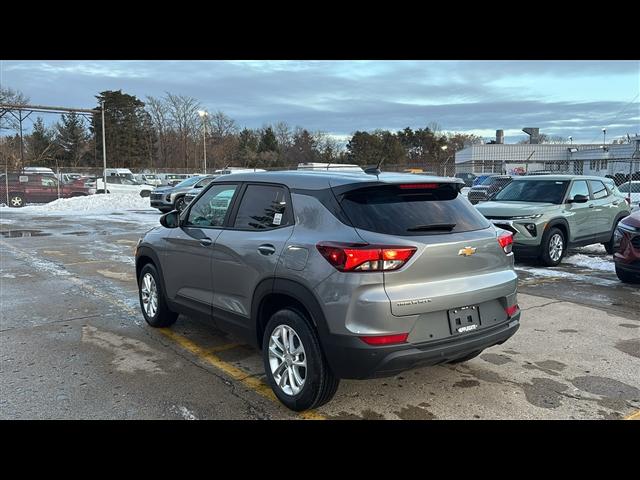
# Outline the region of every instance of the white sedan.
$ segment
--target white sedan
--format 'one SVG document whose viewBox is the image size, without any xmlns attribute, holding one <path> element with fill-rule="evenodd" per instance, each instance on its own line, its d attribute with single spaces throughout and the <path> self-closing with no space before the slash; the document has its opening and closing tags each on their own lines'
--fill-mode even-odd
<svg viewBox="0 0 640 480">
<path fill-rule="evenodd" d="M 631 206 L 633 211 L 640 209 L 640 181 L 630 181 L 632 182 L 627 182 L 618 186 L 618 190 L 626 197 L 628 198 L 630 191 L 631 199 Z"/>
<path fill-rule="evenodd" d="M 107 193 L 137 193 L 142 197 L 149 197 L 154 187 L 146 184 L 141 184 L 128 178 L 121 176 L 112 175 L 107 177 Z M 96 190 L 98 194 L 104 192 L 104 180 L 100 176 L 96 181 Z"/>
</svg>

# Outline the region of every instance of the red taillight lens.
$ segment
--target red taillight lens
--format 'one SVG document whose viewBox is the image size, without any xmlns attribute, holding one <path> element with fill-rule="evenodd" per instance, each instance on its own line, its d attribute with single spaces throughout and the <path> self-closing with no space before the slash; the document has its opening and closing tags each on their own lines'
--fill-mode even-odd
<svg viewBox="0 0 640 480">
<path fill-rule="evenodd" d="M 505 310 L 509 318 L 513 317 L 519 310 L 519 308 L 518 304 L 515 304 L 515 305 L 508 307 L 505 308 Z"/>
<path fill-rule="evenodd" d="M 399 334 L 378 336 L 360 336 L 359 338 L 366 343 L 370 345 L 385 345 L 401 343 L 405 343 L 408 337 L 408 333 Z"/>
<path fill-rule="evenodd" d="M 512 252 L 513 237 L 513 233 L 503 233 L 497 237 L 498 242 L 502 248 L 503 248 L 504 252 L 508 254 Z"/>
<path fill-rule="evenodd" d="M 418 183 L 416 184 L 400 184 L 399 187 L 401 189 L 437 189 L 440 185 L 436 183 Z"/>
<path fill-rule="evenodd" d="M 416 251 L 416 247 L 392 246 L 384 246 L 364 244 L 350 244 L 334 242 L 322 242 L 317 245 L 317 249 L 330 264 L 340 271 L 346 272 L 351 271 L 361 272 L 368 271 L 385 271 L 396 270 L 406 263 Z"/>
</svg>

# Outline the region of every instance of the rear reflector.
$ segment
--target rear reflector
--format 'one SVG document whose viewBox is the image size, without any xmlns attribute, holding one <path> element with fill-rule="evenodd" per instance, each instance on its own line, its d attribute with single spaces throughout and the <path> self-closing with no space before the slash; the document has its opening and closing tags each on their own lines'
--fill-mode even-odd
<svg viewBox="0 0 640 480">
<path fill-rule="evenodd" d="M 518 304 L 515 304 L 515 305 L 505 308 L 505 310 L 509 318 L 513 317 L 519 310 L 519 308 Z"/>
<path fill-rule="evenodd" d="M 437 189 L 440 185 L 436 183 L 419 183 L 417 184 L 400 184 L 399 187 L 401 189 Z"/>
<path fill-rule="evenodd" d="M 359 338 L 366 343 L 370 345 L 385 345 L 401 343 L 406 343 L 408 333 L 402 333 L 404 334 L 399 334 L 379 336 L 360 336 Z"/>
<path fill-rule="evenodd" d="M 508 254 L 512 252 L 513 236 L 513 234 L 509 232 L 510 233 L 504 233 L 498 236 L 497 238 L 498 242 L 502 248 L 503 248 L 504 252 Z"/>
<path fill-rule="evenodd" d="M 348 272 L 387 271 L 396 270 L 405 264 L 416 251 L 416 247 L 396 246 L 387 246 L 363 244 L 352 244 L 337 242 L 322 242 L 316 245 L 318 250 L 325 259 L 339 271 Z"/>
</svg>

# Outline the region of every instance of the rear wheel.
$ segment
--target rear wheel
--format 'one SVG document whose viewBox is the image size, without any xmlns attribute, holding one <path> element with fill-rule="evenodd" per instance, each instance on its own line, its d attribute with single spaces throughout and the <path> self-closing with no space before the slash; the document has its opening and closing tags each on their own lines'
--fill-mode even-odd
<svg viewBox="0 0 640 480">
<path fill-rule="evenodd" d="M 155 328 L 171 326 L 176 321 L 178 314 L 169 310 L 166 301 L 160 278 L 154 265 L 148 262 L 142 269 L 138 280 L 139 290 L 139 299 L 143 315 L 148 324 Z"/>
<path fill-rule="evenodd" d="M 11 194 L 9 198 L 9 205 L 10 207 L 19 208 L 24 206 L 25 204 L 25 200 L 23 195 L 21 194 Z"/>
<path fill-rule="evenodd" d="M 634 275 L 634 274 L 627 271 L 620 269 L 616 264 L 616 274 L 621 282 L 626 283 L 640 283 L 640 275 Z"/>
<path fill-rule="evenodd" d="M 314 329 L 303 315 L 291 309 L 284 309 L 273 314 L 265 329 L 262 346 L 263 361 L 267 379 L 277 398 L 291 410 L 300 411 L 318 407 L 328 402 L 336 393 L 340 380 L 333 375 L 324 356 Z"/>
<path fill-rule="evenodd" d="M 560 229 L 553 227 L 544 234 L 541 244 L 541 249 L 540 260 L 547 266 L 557 266 L 561 261 L 565 253 L 566 247 L 566 240 L 564 234 Z"/>
</svg>

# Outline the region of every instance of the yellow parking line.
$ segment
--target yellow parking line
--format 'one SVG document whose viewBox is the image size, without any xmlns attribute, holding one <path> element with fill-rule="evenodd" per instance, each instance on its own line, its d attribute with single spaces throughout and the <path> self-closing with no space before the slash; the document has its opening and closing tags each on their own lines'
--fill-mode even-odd
<svg viewBox="0 0 640 480">
<path fill-rule="evenodd" d="M 279 401 L 269 386 L 260 379 L 241 369 L 221 359 L 214 353 L 235 347 L 238 344 L 229 344 L 209 349 L 202 348 L 191 340 L 167 328 L 162 328 L 157 330 L 168 338 L 174 341 L 182 347 L 212 365 L 259 394 L 275 402 L 279 403 Z M 304 419 L 323 420 L 324 416 L 312 410 L 297 413 L 298 416 Z"/>
<path fill-rule="evenodd" d="M 624 418 L 626 420 L 640 420 L 640 410 L 637 411 L 629 415 Z"/>
</svg>

